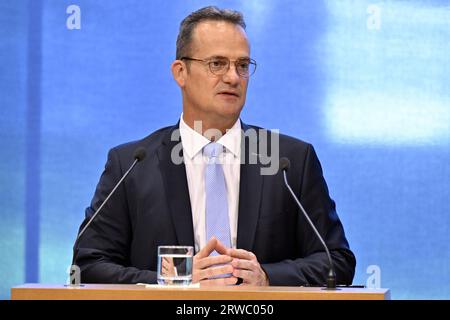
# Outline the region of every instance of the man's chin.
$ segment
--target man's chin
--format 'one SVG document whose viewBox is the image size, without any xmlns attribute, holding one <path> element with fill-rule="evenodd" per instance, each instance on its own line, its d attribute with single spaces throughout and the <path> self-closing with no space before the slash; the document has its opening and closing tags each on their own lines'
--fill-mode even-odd
<svg viewBox="0 0 450 320">
<path fill-rule="evenodd" d="M 242 108 L 228 108 L 224 110 L 220 113 L 220 115 L 223 119 L 230 120 L 235 120 L 239 117 L 242 110 Z"/>
<path fill-rule="evenodd" d="M 222 103 L 218 109 L 222 115 L 223 114 L 225 116 L 239 116 L 239 115 L 243 108 L 243 105 L 234 103 Z"/>
</svg>

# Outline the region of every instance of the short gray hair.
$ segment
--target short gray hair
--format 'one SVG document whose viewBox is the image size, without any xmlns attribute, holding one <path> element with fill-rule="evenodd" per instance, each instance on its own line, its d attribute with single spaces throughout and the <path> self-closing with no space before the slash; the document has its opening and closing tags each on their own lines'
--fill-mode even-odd
<svg viewBox="0 0 450 320">
<path fill-rule="evenodd" d="M 220 9 L 215 6 L 208 6 L 191 13 L 181 22 L 176 44 L 176 59 L 179 59 L 185 56 L 188 56 L 191 49 L 192 39 L 192 34 L 195 27 L 201 22 L 207 20 L 224 21 L 241 26 L 245 31 L 246 25 L 242 13 L 228 9 Z"/>
</svg>

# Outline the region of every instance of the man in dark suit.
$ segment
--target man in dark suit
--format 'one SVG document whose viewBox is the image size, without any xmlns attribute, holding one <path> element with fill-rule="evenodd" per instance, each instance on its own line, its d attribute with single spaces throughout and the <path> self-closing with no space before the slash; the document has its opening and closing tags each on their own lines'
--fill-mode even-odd
<svg viewBox="0 0 450 320">
<path fill-rule="evenodd" d="M 207 7 L 194 12 L 182 21 L 177 42 L 177 54 L 172 66 L 172 73 L 182 92 L 183 112 L 177 125 L 158 130 L 142 140 L 125 144 L 110 150 L 107 162 L 90 207 L 86 209 L 86 218 L 83 227 L 133 161 L 133 152 L 139 147 L 145 148 L 147 156 L 126 179 L 83 235 L 74 251 L 76 264 L 81 267 L 81 280 L 85 282 L 108 283 L 156 283 L 157 249 L 159 245 L 194 245 L 193 281 L 208 285 L 232 285 L 238 283 L 253 285 L 312 285 L 325 283 L 329 268 L 327 257 L 323 247 L 285 187 L 282 174 L 277 170 L 266 170 L 281 157 L 289 158 L 292 165 L 287 174 L 290 184 L 330 249 L 338 283 L 351 284 L 354 275 L 355 259 L 346 239 L 342 225 L 336 213 L 334 201 L 330 198 L 319 161 L 312 146 L 295 138 L 270 132 L 241 122 L 239 117 L 245 101 L 249 77 L 257 66 L 250 56 L 250 50 L 242 15 L 235 11 Z M 270 154 L 270 163 L 259 160 Z"/>
</svg>

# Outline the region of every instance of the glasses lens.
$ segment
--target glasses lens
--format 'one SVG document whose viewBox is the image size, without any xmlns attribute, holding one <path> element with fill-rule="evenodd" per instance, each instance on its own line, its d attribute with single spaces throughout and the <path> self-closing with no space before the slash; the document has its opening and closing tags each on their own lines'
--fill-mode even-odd
<svg viewBox="0 0 450 320">
<path fill-rule="evenodd" d="M 239 74 L 244 77 L 247 77 L 253 73 L 253 64 L 251 64 L 251 61 L 247 59 L 242 59 L 244 60 L 240 60 L 236 61 L 236 67 Z"/>
<path fill-rule="evenodd" d="M 254 73 L 256 68 L 256 64 L 253 60 L 245 58 L 246 59 L 238 59 L 235 63 L 237 73 L 242 77 L 248 77 Z M 211 72 L 216 75 L 223 75 L 229 70 L 230 60 L 226 58 L 215 58 L 208 62 Z"/>
<path fill-rule="evenodd" d="M 209 62 L 209 66 L 212 73 L 217 74 L 222 74 L 228 70 L 229 62 L 229 60 L 227 59 L 219 58 L 215 58 Z"/>
</svg>

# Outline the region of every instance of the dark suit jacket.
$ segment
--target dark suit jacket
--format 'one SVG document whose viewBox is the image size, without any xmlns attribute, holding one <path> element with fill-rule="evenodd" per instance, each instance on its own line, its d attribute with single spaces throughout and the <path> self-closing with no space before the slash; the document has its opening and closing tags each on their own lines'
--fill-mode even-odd
<svg viewBox="0 0 450 320">
<path fill-rule="evenodd" d="M 126 179 L 80 239 L 74 251 L 76 264 L 81 267 L 81 281 L 87 283 L 156 283 L 157 255 L 157 245 L 194 245 L 193 225 L 188 187 L 184 164 L 174 164 L 171 160 L 172 149 L 180 141 L 171 141 L 171 134 L 179 125 L 158 130 L 142 140 L 121 145 L 110 150 L 104 172 L 101 177 L 91 204 L 86 210 L 86 218 L 80 228 L 84 226 L 133 161 L 133 152 L 138 147 L 145 147 L 147 156 Z M 261 175 L 260 170 L 263 165 L 259 164 L 241 164 L 237 241 L 237 247 L 253 252 L 268 276 L 271 285 L 287 285 L 324 284 L 329 268 L 325 251 L 285 187 L 282 174 Z M 310 144 L 285 135 L 279 135 L 280 157 L 289 157 L 291 166 L 287 174 L 289 182 L 329 247 L 334 263 L 338 284 L 352 284 L 356 262 L 347 242 L 342 225 L 336 213 L 334 201 L 330 198 L 319 161 L 313 148 Z M 244 130 L 261 128 L 242 124 Z M 248 144 L 248 138 L 243 138 L 244 145 Z M 250 148 L 246 147 L 246 157 Z"/>
</svg>

